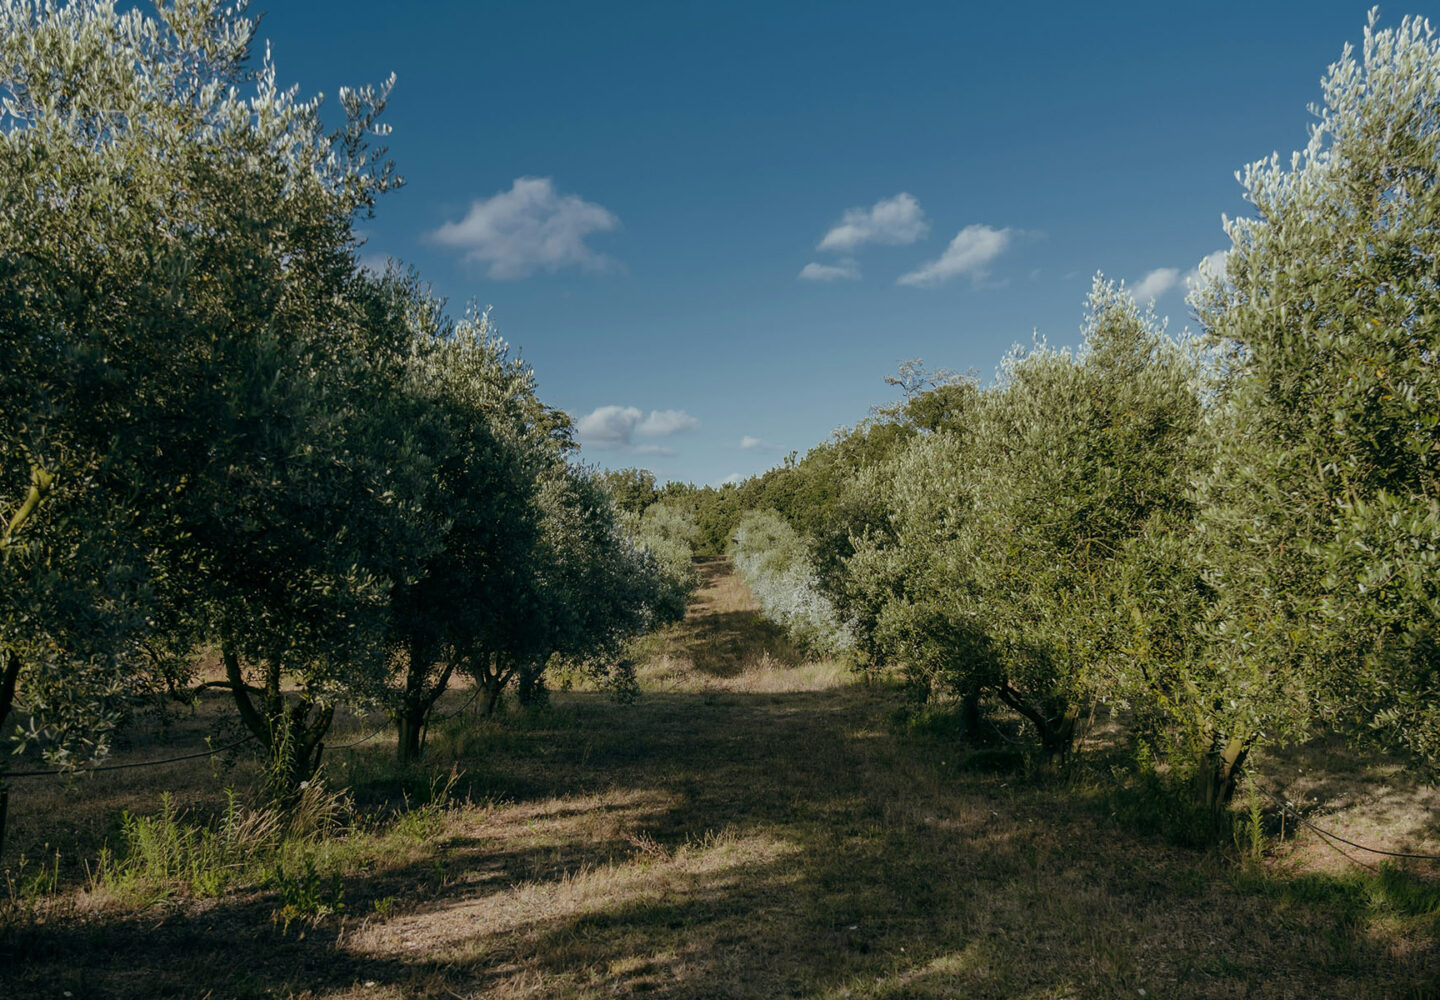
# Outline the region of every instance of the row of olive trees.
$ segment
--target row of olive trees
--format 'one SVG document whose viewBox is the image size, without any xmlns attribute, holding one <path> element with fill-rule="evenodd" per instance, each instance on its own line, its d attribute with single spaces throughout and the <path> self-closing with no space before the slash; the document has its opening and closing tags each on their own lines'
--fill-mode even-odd
<svg viewBox="0 0 1440 1000">
<path fill-rule="evenodd" d="M 625 639 L 673 612 L 675 576 L 623 530 L 609 497 L 589 473 L 572 465 L 569 418 L 538 401 L 533 377 L 478 314 L 455 323 L 415 277 L 395 269 L 378 277 L 357 267 L 354 224 L 396 180 L 376 138 L 387 89 L 340 90 L 341 126 L 326 128 L 319 105 L 278 86 L 272 64 L 249 59 L 254 22 L 212 0 L 180 0 L 149 17 L 94 1 L 58 6 L 11 0 L 0 3 L 0 459 L 0 725 L 20 718 L 14 736 L 64 762 L 97 757 L 133 694 L 186 684 L 197 647 L 218 647 L 240 719 L 266 751 L 277 787 L 292 787 L 316 768 L 336 704 L 384 705 L 398 724 L 402 758 L 418 754 L 430 711 L 457 672 L 472 677 L 491 708 L 511 681 L 532 687 L 554 657 L 605 667 Z"/>
<path fill-rule="evenodd" d="M 1440 765 L 1440 318 L 1440 44 L 1423 20 L 1379 31 L 1372 16 L 1359 57 L 1350 50 L 1330 69 L 1308 147 L 1288 162 L 1265 160 L 1241 174 L 1256 217 L 1226 223 L 1232 244 L 1222 271 L 1208 276 L 1191 300 L 1206 335 L 1202 344 L 1173 340 L 1120 289 L 1097 279 L 1084 344 L 1075 354 L 1044 347 L 1010 355 L 992 386 L 949 380 L 884 416 L 908 431 L 826 497 L 821 529 L 809 532 L 810 555 L 822 588 L 874 658 L 904 664 L 920 688 L 962 697 L 973 718 L 984 702 L 1000 702 L 1030 722 L 1046 753 L 1059 760 L 1071 749 L 1081 713 L 1100 701 L 1130 708 L 1137 737 L 1191 776 L 1208 805 L 1223 805 L 1255 748 L 1302 739 L 1318 725 L 1335 725 Z"/>
<path fill-rule="evenodd" d="M 1085 343 L 1078 354 L 1039 347 L 1007 358 L 996 385 L 973 393 L 950 428 L 913 437 L 885 461 L 867 468 L 850 487 L 856 510 L 880 510 L 852 534 L 838 583 L 840 606 L 854 621 L 868 623 L 871 640 L 885 659 L 904 663 L 923 690 L 951 690 L 975 703 L 981 694 L 991 695 L 1031 722 L 1046 752 L 1058 760 L 1070 750 L 1081 710 L 1097 697 L 1118 697 L 1115 678 L 1134 657 L 1126 571 L 1153 536 L 1192 516 L 1190 485 L 1203 463 L 1200 366 L 1194 352 L 1164 336 L 1122 291 L 1097 281 Z"/>
<path fill-rule="evenodd" d="M 733 564 L 757 600 L 762 614 L 782 627 L 792 639 L 805 648 L 821 655 L 838 655 L 853 648 L 854 638 L 851 629 L 819 586 L 805 539 L 775 511 L 750 511 L 740 521 L 734 533 L 731 554 Z"/>
</svg>

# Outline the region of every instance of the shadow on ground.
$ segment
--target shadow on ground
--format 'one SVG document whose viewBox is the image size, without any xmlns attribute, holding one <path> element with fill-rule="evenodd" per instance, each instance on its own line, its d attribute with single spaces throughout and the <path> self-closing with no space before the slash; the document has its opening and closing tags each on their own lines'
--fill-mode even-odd
<svg viewBox="0 0 1440 1000">
<path fill-rule="evenodd" d="M 534 718 L 473 749 L 479 773 L 508 776 L 491 787 L 505 805 L 454 809 L 420 861 L 347 876 L 344 913 L 315 928 L 283 930 L 271 920 L 275 899 L 254 894 L 127 915 L 74 913 L 0 932 L 6 996 L 168 997 L 581 996 L 925 996 L 1022 997 L 1167 995 L 1182 981 L 1194 996 L 1400 996 L 1437 987 L 1434 940 L 1388 938 L 1352 888 L 1307 882 L 1300 892 L 1275 879 L 1237 879 L 1227 863 L 1129 837 L 1055 788 L 1004 775 L 956 774 L 943 743 L 902 741 L 882 723 L 893 706 L 885 693 L 850 688 L 805 694 L 657 694 L 628 709 L 585 694 L 560 704 L 552 725 Z"/>
<path fill-rule="evenodd" d="M 692 606 L 685 621 L 666 635 L 667 652 L 673 657 L 687 662 L 701 675 L 716 678 L 733 678 L 761 663 L 793 668 L 803 663 L 804 657 L 780 627 L 762 617 L 740 582 L 731 572 L 727 560 L 706 558 L 695 563 L 699 579 L 698 599 Z"/>
<path fill-rule="evenodd" d="M 1388 888 L 1348 876 L 1295 876 L 1130 835 L 1089 798 L 1014 770 L 970 769 L 954 740 L 900 735 L 891 725 L 898 702 L 888 689 L 842 685 L 823 690 L 756 693 L 718 689 L 650 693 L 629 707 L 590 693 L 557 694 L 553 711 L 482 722 L 461 715 L 435 734 L 431 754 L 443 769 L 454 759 L 473 804 L 453 807 L 400 861 L 380 860 L 344 876 L 344 912 L 313 926 L 276 924 L 274 894 L 250 893 L 135 911 L 54 909 L 0 927 L 0 996 L 51 997 L 365 998 L 432 997 L 991 997 L 1426 997 L 1440 993 L 1433 892 L 1403 877 Z M 755 626 L 753 611 L 711 599 L 667 640 L 706 677 L 732 677 L 776 637 Z M 362 750 L 359 769 L 383 775 L 382 751 Z M 710 572 L 702 598 L 724 583 L 723 568 Z"/>
</svg>

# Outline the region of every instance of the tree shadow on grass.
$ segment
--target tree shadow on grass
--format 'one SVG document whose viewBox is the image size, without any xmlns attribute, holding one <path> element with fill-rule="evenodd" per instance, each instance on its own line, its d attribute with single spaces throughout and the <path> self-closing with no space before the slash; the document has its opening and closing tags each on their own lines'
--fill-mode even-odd
<svg viewBox="0 0 1440 1000">
<path fill-rule="evenodd" d="M 765 661 L 787 667 L 798 667 L 805 658 L 779 627 L 751 611 L 724 611 L 689 619 L 673 636 L 671 649 L 674 655 L 687 659 L 698 672 L 714 678 L 732 678 Z"/>
<path fill-rule="evenodd" d="M 732 573 L 727 559 L 697 560 L 699 583 L 696 601 L 689 610 L 683 622 L 665 633 L 667 651 L 673 656 L 690 662 L 698 673 L 717 679 L 731 679 L 762 663 L 794 668 L 804 662 L 804 657 L 781 627 L 761 616 L 749 592 Z"/>
<path fill-rule="evenodd" d="M 1434 934 L 1386 935 L 1396 908 L 1350 884 L 1288 885 L 1283 874 L 1247 881 L 1228 864 L 1127 835 L 1055 784 L 1020 782 L 1014 775 L 955 773 L 946 745 L 900 738 L 884 723 L 894 704 L 865 690 L 800 693 L 651 696 L 628 711 L 594 697 L 574 695 L 553 727 L 532 719 L 523 730 L 476 743 L 460 766 L 511 776 L 505 804 L 456 810 L 420 856 L 346 876 L 344 920 L 286 934 L 271 921 L 275 897 L 256 893 L 140 914 L 74 913 L 0 930 L 4 996 L 151 997 L 369 996 L 444 997 L 539 995 L 1002 997 L 1174 995 L 1178 988 L 1196 997 L 1419 996 L 1439 984 Z M 1393 893 L 1413 911 L 1426 900 L 1401 886 Z"/>
</svg>

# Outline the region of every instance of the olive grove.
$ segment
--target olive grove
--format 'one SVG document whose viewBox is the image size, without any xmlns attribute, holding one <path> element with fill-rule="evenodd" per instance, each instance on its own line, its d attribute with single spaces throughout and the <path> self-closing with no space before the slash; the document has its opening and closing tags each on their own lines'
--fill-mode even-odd
<svg viewBox="0 0 1440 1000">
<path fill-rule="evenodd" d="M 484 686 L 490 707 L 512 677 L 534 687 L 552 656 L 569 657 L 606 673 L 621 641 L 673 612 L 678 583 L 622 533 L 616 508 L 588 471 L 573 466 L 569 418 L 538 400 L 535 379 L 479 313 L 454 321 L 417 275 L 394 267 L 378 276 L 358 266 L 356 224 L 398 180 L 380 142 L 388 86 L 339 90 L 336 128 L 327 125 L 321 101 L 281 85 L 272 61 L 251 56 L 256 20 L 215 0 L 176 0 L 148 14 L 94 1 L 60 5 L 6 0 L 0 17 L 0 417 L 0 726 L 64 764 L 98 758 L 137 694 L 185 688 L 201 648 L 217 649 L 239 721 L 262 749 L 275 790 L 293 789 L 316 770 L 336 706 L 386 707 L 399 729 L 401 757 L 417 756 L 432 707 L 458 672 Z"/>
<path fill-rule="evenodd" d="M 1440 556 L 1440 405 L 1437 261 L 1440 250 L 1440 44 L 1428 22 L 1411 18 L 1384 30 L 1373 12 L 1359 52 L 1347 47 L 1327 75 L 1307 146 L 1288 160 L 1269 157 L 1238 174 L 1255 215 L 1224 222 L 1231 244 L 1221 264 L 1204 267 L 1190 300 L 1202 336 L 1175 339 L 1121 288 L 1097 278 L 1080 350 L 1016 350 L 988 386 L 971 379 L 927 380 L 913 363 L 889 381 L 907 392 L 904 404 L 877 412 L 861 429 L 884 445 L 823 486 L 819 503 L 788 504 L 823 479 L 837 448 L 832 441 L 756 481 L 779 515 L 749 515 L 735 537 L 738 565 L 782 562 L 797 579 L 812 580 L 866 661 L 900 665 L 918 697 L 958 698 L 972 726 L 986 706 L 1004 706 L 1031 725 L 1043 755 L 1060 762 L 1073 746 L 1080 717 L 1102 703 L 1124 716 L 1144 766 L 1159 761 L 1209 809 L 1223 809 L 1256 749 L 1302 740 L 1323 726 L 1408 753 L 1431 769 L 1440 764 Z M 774 618 L 790 624 L 794 613 L 776 605 Z"/>
</svg>

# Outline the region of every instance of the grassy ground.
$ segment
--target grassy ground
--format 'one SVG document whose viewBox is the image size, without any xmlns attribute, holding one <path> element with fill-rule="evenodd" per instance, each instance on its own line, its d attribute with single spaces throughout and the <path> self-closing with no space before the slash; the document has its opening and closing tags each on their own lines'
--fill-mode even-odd
<svg viewBox="0 0 1440 1000">
<path fill-rule="evenodd" d="M 9 997 L 608 997 L 1207 997 L 1426 997 L 1440 995 L 1439 891 L 1410 873 L 1333 866 L 1304 838 L 1255 861 L 1231 852 L 1188 852 L 1117 822 L 1097 781 L 1031 778 L 1006 752 L 970 753 L 942 735 L 898 733 L 894 689 L 857 684 L 840 665 L 807 661 L 756 616 L 748 594 L 722 563 L 712 562 L 689 620 L 646 644 L 640 703 L 620 707 L 591 692 L 557 692 L 551 712 L 481 722 L 463 714 L 440 728 L 429 747 L 433 765 L 460 769 L 448 799 L 431 793 L 426 774 L 396 775 L 380 739 L 335 760 L 331 782 L 352 784 L 363 820 L 348 820 L 349 835 L 316 838 L 307 856 L 321 877 L 295 873 L 200 900 L 182 891 L 159 900 L 92 885 L 64 859 L 55 892 L 9 902 L 0 934 L 0 996 Z M 61 842 L 77 855 L 114 836 L 113 811 L 122 804 L 154 810 L 159 787 L 212 811 L 231 772 L 212 775 L 206 766 L 159 779 L 131 771 L 123 789 L 104 783 L 16 800 L 24 845 Z M 1347 786 L 1346 810 L 1326 820 L 1388 843 L 1435 847 L 1431 791 L 1388 770 Z M 384 818 L 400 787 L 431 805 Z M 1276 776 L 1295 783 L 1311 758 L 1281 759 Z M 275 919 L 291 903 L 320 919 Z M 1400 819 L 1367 828 L 1360 814 Z M 1314 777 L 1312 798 L 1331 787 Z"/>
</svg>

